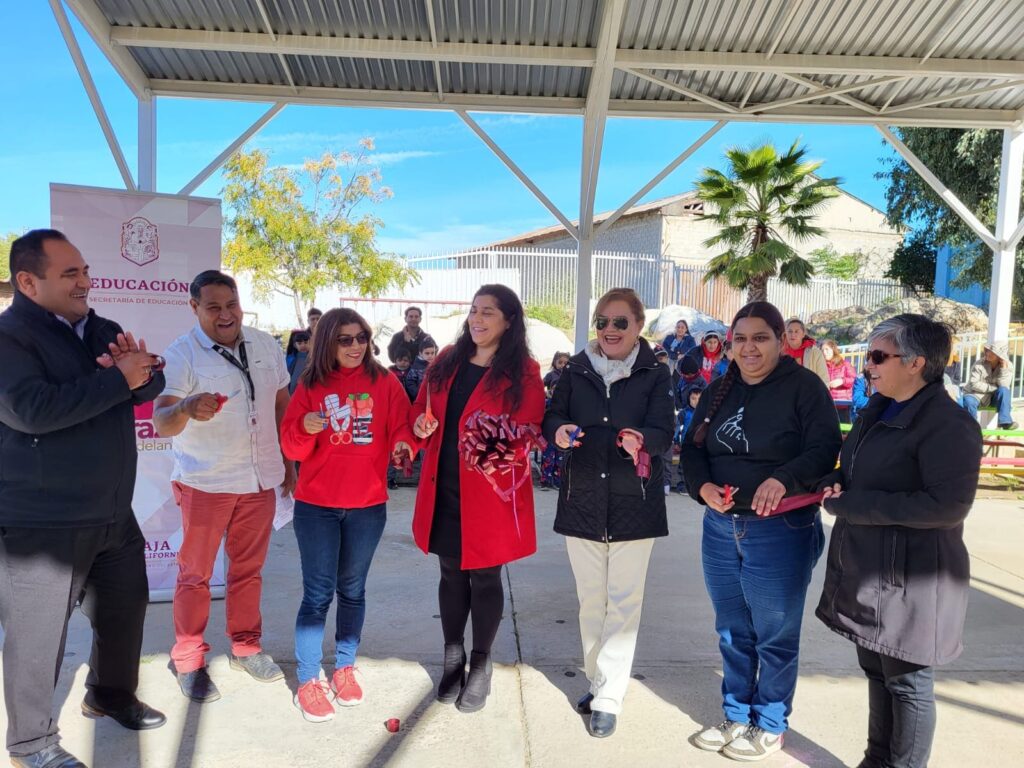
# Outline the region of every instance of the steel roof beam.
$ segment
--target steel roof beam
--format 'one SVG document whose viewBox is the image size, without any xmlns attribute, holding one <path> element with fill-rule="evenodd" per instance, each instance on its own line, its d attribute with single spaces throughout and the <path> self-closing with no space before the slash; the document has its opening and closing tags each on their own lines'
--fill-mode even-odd
<svg viewBox="0 0 1024 768">
<path fill-rule="evenodd" d="M 110 27 L 109 41 L 125 47 L 136 47 L 358 58 L 414 60 L 465 63 L 593 67 L 598 59 L 598 48 L 585 47 L 460 43 L 445 43 L 304 35 L 278 35 L 274 38 L 267 34 L 137 27 Z M 619 49 L 614 52 L 615 66 L 633 69 L 657 70 L 663 69 L 766 72 L 780 74 L 791 72 L 850 75 L 906 75 L 910 77 L 997 77 L 1013 79 L 1024 77 L 1024 60 L 947 59 L 873 56 L 803 54 L 775 54 L 687 51 Z"/>
<path fill-rule="evenodd" d="M 68 6 L 138 100 L 148 98 L 149 81 L 139 64 L 128 50 L 112 41 L 112 27 L 96 4 L 95 0 L 66 0 Z"/>
<path fill-rule="evenodd" d="M 704 94 L 700 92 L 642 71 L 623 67 L 618 67 L 621 71 L 661 87 L 678 93 L 694 100 L 702 102 L 728 113 L 736 113 L 740 111 L 737 107 Z"/>
<path fill-rule="evenodd" d="M 876 123 L 876 128 L 883 136 L 904 159 L 949 206 L 988 247 L 994 250 L 998 250 L 999 243 L 996 237 L 975 215 L 912 151 L 883 124 Z"/>
<path fill-rule="evenodd" d="M 1003 82 L 977 88 L 952 92 L 894 106 L 883 111 L 887 115 L 927 107 L 934 105 L 971 97 L 1005 89 L 1024 86 L 1024 79 Z"/>
<path fill-rule="evenodd" d="M 439 103 L 435 93 L 386 90 L 372 90 L 302 87 L 296 95 L 287 85 L 276 85 L 198 82 L 183 80 L 152 80 L 153 95 L 165 97 L 217 99 L 266 102 L 281 101 L 292 104 L 407 108 L 412 109 L 460 109 L 484 112 L 582 115 L 586 100 L 576 97 L 531 97 L 504 95 L 447 93 L 445 103 Z M 1022 118 L 1015 110 L 930 108 L 903 112 L 891 122 L 900 125 L 929 127 L 1000 128 L 1011 126 Z M 864 124 L 875 125 L 879 116 L 846 106 L 804 103 L 758 115 L 744 113 L 728 114 L 731 121 L 754 122 L 795 122 Z M 611 99 L 608 116 L 705 120 L 714 122 L 723 118 L 723 112 L 696 102 Z"/>
<path fill-rule="evenodd" d="M 130 191 L 136 191 L 136 185 L 101 99 L 62 4 L 61 0 L 49 0 L 52 11 L 78 73 L 106 141 L 126 188 Z"/>
</svg>

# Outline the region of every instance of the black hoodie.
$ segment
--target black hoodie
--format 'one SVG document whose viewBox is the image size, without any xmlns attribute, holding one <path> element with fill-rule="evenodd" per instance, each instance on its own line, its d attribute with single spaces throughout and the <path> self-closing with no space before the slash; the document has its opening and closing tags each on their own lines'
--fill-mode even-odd
<svg viewBox="0 0 1024 768">
<path fill-rule="evenodd" d="M 714 380 L 701 397 L 683 443 L 680 460 L 689 493 L 700 502 L 700 489 L 706 482 L 737 487 L 732 514 L 752 515 L 751 502 L 758 487 L 767 479 L 774 478 L 785 486 L 787 496 L 814 491 L 820 479 L 834 469 L 842 441 L 835 407 L 827 388 L 816 374 L 783 356 L 775 369 L 760 383 L 748 386 L 737 374 L 724 401 L 710 422 L 704 447 L 693 444 L 693 435 L 705 419 L 709 405 L 726 377 Z"/>
</svg>

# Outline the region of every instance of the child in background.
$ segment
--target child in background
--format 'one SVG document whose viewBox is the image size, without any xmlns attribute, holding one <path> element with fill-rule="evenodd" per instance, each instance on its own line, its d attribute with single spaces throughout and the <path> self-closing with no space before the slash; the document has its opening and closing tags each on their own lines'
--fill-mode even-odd
<svg viewBox="0 0 1024 768">
<path fill-rule="evenodd" d="M 293 393 L 298 383 L 300 377 L 306 366 L 311 340 L 309 331 L 297 330 L 291 333 L 286 350 L 286 365 L 290 376 L 289 393 Z"/>
<path fill-rule="evenodd" d="M 723 345 L 723 357 L 715 367 L 712 376 L 712 380 L 724 375 L 733 358 L 732 341 L 728 336 Z"/>
<path fill-rule="evenodd" d="M 851 423 L 855 422 L 859 411 L 866 406 L 872 394 L 874 393 L 867 367 L 862 370 L 862 375 L 856 378 L 853 384 L 851 398 L 850 418 Z"/>
<path fill-rule="evenodd" d="M 676 395 L 675 402 L 677 410 L 684 408 L 688 402 L 687 396 L 690 385 L 700 378 L 702 382 L 704 378 L 700 376 L 700 365 L 693 355 L 687 355 L 679 359 L 676 367 L 679 375 L 675 388 Z"/>
<path fill-rule="evenodd" d="M 412 401 L 415 401 L 424 378 L 427 368 L 437 355 L 438 348 L 436 342 L 428 335 L 421 340 L 418 357 L 412 363 L 404 379 L 404 384 L 407 392 Z"/>
<path fill-rule="evenodd" d="M 565 352 L 556 352 L 553 357 L 550 370 L 544 377 L 543 382 L 547 398 L 550 398 L 559 379 L 571 355 Z"/>
<path fill-rule="evenodd" d="M 396 354 L 394 364 L 388 367 L 388 368 L 402 384 L 404 389 L 407 376 L 411 368 L 412 362 L 411 357 L 408 351 L 404 349 L 400 349 Z M 409 401 L 412 402 L 412 397 Z"/>
<path fill-rule="evenodd" d="M 695 376 L 693 381 L 687 386 L 684 396 L 684 404 L 678 411 L 677 416 L 676 429 L 674 441 L 676 445 L 681 446 L 685 435 L 691 423 L 693 415 L 702 394 L 707 386 L 701 376 Z M 675 489 L 682 494 L 687 494 L 687 489 L 681 464 L 678 473 L 678 481 Z"/>
</svg>

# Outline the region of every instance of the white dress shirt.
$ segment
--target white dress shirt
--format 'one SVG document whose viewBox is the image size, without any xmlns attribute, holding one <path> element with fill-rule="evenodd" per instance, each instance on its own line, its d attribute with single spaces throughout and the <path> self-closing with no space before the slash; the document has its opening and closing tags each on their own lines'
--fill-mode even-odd
<svg viewBox="0 0 1024 768">
<path fill-rule="evenodd" d="M 244 373 L 214 349 L 214 343 L 198 325 L 172 342 L 164 354 L 166 386 L 162 394 L 182 398 L 205 392 L 231 396 L 212 420 L 204 422 L 190 419 L 182 432 L 172 438 L 175 464 L 171 479 L 205 492 L 244 494 L 274 488 L 283 482 L 285 471 L 280 449 L 275 410 L 277 391 L 288 386 L 290 380 L 281 347 L 271 335 L 250 327 L 243 327 L 241 335 L 255 392 L 252 399 Z M 238 345 L 228 351 L 241 362 Z"/>
</svg>

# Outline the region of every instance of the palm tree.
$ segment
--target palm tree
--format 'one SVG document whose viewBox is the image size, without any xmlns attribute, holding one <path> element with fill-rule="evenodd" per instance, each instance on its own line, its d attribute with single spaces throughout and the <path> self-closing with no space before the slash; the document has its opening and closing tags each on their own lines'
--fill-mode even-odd
<svg viewBox="0 0 1024 768">
<path fill-rule="evenodd" d="M 705 213 L 699 218 L 717 223 L 720 232 L 704 241 L 706 247 L 725 246 L 727 250 L 709 260 L 705 282 L 720 276 L 736 289 L 748 289 L 748 301 L 767 300 L 768 279 L 776 274 L 785 282 L 804 286 L 815 272 L 813 266 L 790 245 L 825 233 L 813 223 L 817 214 L 828 200 L 838 195 L 839 178 L 817 178 L 814 173 L 822 163 L 803 161 L 806 150 L 795 142 L 781 158 L 773 145 L 766 144 L 748 149 L 731 148 L 725 152 L 730 166 L 727 173 L 706 167 L 696 185 L 698 198 L 705 202 Z"/>
</svg>

